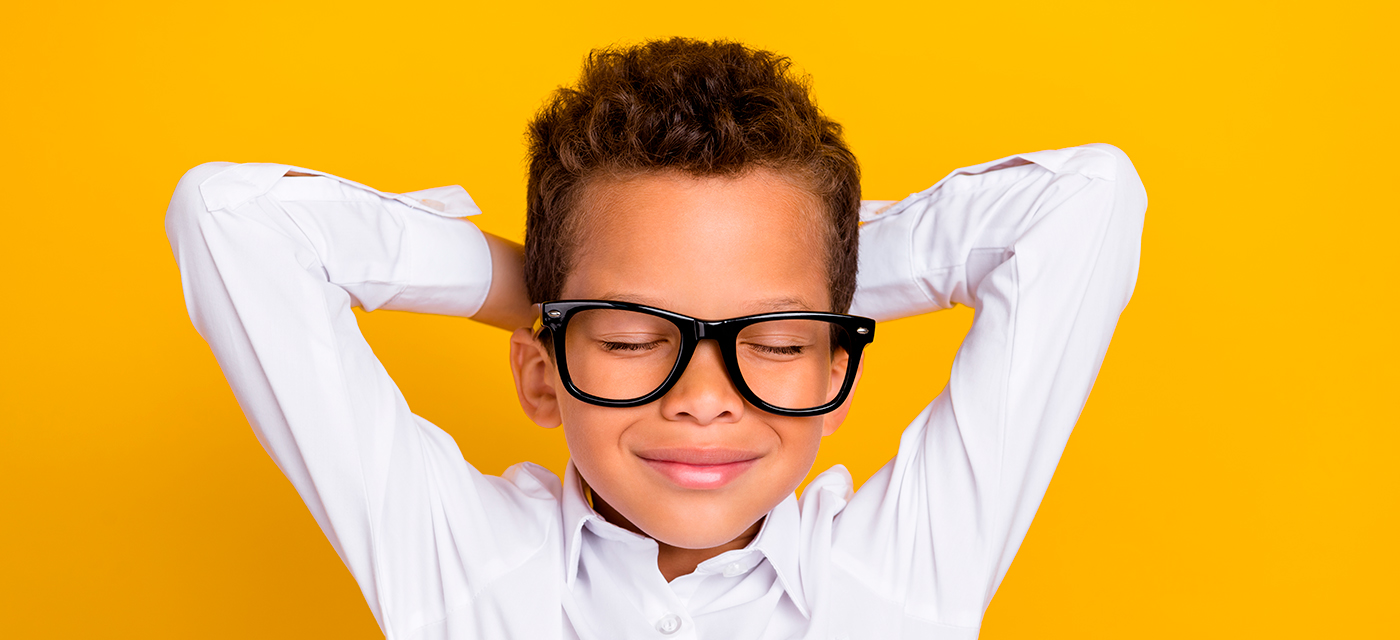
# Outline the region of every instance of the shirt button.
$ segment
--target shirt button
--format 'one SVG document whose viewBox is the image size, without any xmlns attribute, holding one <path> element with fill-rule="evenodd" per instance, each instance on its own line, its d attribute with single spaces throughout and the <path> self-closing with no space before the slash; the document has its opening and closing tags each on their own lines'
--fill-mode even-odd
<svg viewBox="0 0 1400 640">
<path fill-rule="evenodd" d="M 722 568 L 722 575 L 725 577 L 734 577 L 744 573 L 744 567 L 738 563 L 730 563 Z"/>
<path fill-rule="evenodd" d="M 663 634 L 668 635 L 674 634 L 680 629 L 682 622 L 681 618 L 675 614 L 668 614 L 659 620 L 656 625 L 656 629 Z"/>
</svg>

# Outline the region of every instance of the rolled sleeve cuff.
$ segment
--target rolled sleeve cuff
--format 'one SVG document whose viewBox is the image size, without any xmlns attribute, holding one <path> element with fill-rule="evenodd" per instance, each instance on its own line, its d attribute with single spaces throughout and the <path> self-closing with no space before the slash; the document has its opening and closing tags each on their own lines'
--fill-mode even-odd
<svg viewBox="0 0 1400 640">
<path fill-rule="evenodd" d="M 468 317 L 474 315 L 484 303 L 489 292 L 492 279 L 492 264 L 490 250 L 483 233 L 469 220 L 429 215 L 417 215 L 406 228 L 406 242 L 411 268 L 409 283 L 383 308 Z"/>
<path fill-rule="evenodd" d="M 857 291 L 850 313 L 885 321 L 915 315 L 941 308 L 936 302 L 929 298 L 916 277 L 912 243 L 917 221 L 916 216 L 896 216 L 884 211 L 889 208 L 890 202 L 872 201 L 863 206 Z"/>
</svg>

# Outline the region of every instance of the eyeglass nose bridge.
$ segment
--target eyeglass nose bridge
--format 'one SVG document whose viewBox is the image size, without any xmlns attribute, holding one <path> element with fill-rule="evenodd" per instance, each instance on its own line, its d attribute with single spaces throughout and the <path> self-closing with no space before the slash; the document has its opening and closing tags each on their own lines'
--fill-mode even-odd
<svg viewBox="0 0 1400 640">
<path fill-rule="evenodd" d="M 694 319 L 693 324 L 692 340 L 685 359 L 688 361 L 704 340 L 711 340 L 715 342 L 723 365 L 730 380 L 737 388 L 744 389 L 746 385 L 738 368 L 736 345 L 738 335 L 743 327 L 734 325 L 732 321 L 709 321 Z"/>
<path fill-rule="evenodd" d="M 689 339 L 679 355 L 672 385 L 667 385 L 667 390 L 679 380 L 689 368 L 695 354 L 699 351 L 702 341 L 707 340 L 714 341 L 720 357 L 720 364 L 730 382 L 736 386 L 740 386 L 740 381 L 735 379 L 736 375 L 731 359 L 732 344 L 727 344 L 726 340 L 732 340 L 732 332 L 724 330 L 722 323 L 693 319 L 690 324 Z"/>
<path fill-rule="evenodd" d="M 722 342 L 728 332 L 722 330 L 723 322 L 716 322 L 696 319 L 692 321 L 693 325 L 693 334 L 695 341 L 710 339 Z"/>
</svg>

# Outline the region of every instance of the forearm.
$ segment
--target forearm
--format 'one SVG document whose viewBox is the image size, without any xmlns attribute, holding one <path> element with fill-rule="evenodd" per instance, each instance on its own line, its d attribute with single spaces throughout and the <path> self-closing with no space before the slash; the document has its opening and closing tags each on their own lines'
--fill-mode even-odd
<svg viewBox="0 0 1400 640">
<path fill-rule="evenodd" d="M 872 202 L 862 212 L 860 280 L 852 312 L 888 320 L 951 307 L 958 303 L 976 307 L 979 282 L 995 268 L 1012 257 L 1018 247 L 1033 247 L 1042 255 L 1062 254 L 1071 261 L 1083 235 L 1043 240 L 1031 232 L 1047 218 L 1087 231 L 1093 217 L 1104 214 L 1103 206 L 1088 206 L 1083 193 L 1072 193 L 1070 185 L 1096 179 L 1119 190 L 1119 215 L 1137 215 L 1139 228 L 1146 199 L 1134 168 L 1121 151 L 1107 145 L 1086 146 L 1018 155 L 956 170 L 931 187 L 892 205 Z M 1118 275 L 1129 292 L 1136 275 L 1135 267 Z M 1077 200 L 1061 207 L 1054 198 Z M 1097 198 L 1115 197 L 1099 187 L 1093 189 L 1105 193 Z M 1136 242 L 1111 237 L 1110 242 Z M 1049 244 L 1043 251 L 1037 247 L 1043 242 Z"/>
<path fill-rule="evenodd" d="M 490 233 L 482 232 L 490 252 L 491 264 L 491 283 L 485 301 L 471 318 L 480 322 L 510 331 L 522 327 L 530 326 L 536 318 L 537 312 L 526 294 L 523 272 L 523 246 Z M 317 174 L 294 170 L 290 170 L 284 173 L 289 177 L 316 177 Z"/>
<path fill-rule="evenodd" d="M 520 245 L 486 232 L 485 237 L 490 250 L 492 270 L 491 284 L 486 299 L 472 318 L 483 323 L 510 331 L 532 325 L 538 313 L 526 294 L 523 272 L 523 249 Z"/>
</svg>

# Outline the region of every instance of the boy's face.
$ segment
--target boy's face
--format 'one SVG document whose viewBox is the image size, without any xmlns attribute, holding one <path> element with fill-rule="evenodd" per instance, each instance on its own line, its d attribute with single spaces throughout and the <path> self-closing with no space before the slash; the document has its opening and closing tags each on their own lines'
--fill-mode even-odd
<svg viewBox="0 0 1400 640">
<path fill-rule="evenodd" d="M 546 350 L 523 329 L 512 340 L 512 361 L 523 408 L 541 426 L 563 425 L 573 461 L 596 495 L 643 532 L 668 545 L 696 549 L 716 547 L 736 539 L 796 488 L 813 465 L 821 437 L 836 431 L 850 404 L 824 416 L 797 418 L 768 414 L 746 403 L 729 379 L 716 342 L 703 339 L 679 382 L 660 400 L 634 408 L 600 407 L 577 400 L 566 391 Z M 594 181 L 583 193 L 578 251 L 561 298 L 621 300 L 654 306 L 703 319 L 720 319 L 784 310 L 830 311 L 821 204 L 784 176 L 758 169 L 737 178 L 697 178 L 674 173 L 650 173 L 623 180 Z M 736 460 L 719 466 L 703 463 Z"/>
</svg>

